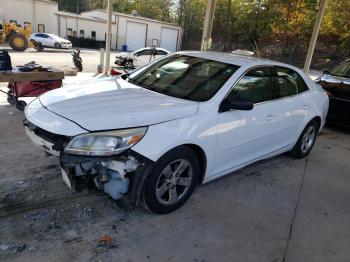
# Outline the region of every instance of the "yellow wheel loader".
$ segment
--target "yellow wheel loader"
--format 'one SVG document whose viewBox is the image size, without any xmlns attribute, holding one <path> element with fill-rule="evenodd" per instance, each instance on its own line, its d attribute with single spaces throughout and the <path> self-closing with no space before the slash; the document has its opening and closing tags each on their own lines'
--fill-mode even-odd
<svg viewBox="0 0 350 262">
<path fill-rule="evenodd" d="M 3 24 L 0 24 L 0 43 L 3 43 L 8 42 L 11 48 L 16 51 L 25 51 L 31 43 L 30 44 L 28 40 L 32 32 L 32 24 L 30 23 L 25 23 L 22 28 L 22 26 L 18 25 L 14 22 L 9 22 L 3 21 Z"/>
</svg>

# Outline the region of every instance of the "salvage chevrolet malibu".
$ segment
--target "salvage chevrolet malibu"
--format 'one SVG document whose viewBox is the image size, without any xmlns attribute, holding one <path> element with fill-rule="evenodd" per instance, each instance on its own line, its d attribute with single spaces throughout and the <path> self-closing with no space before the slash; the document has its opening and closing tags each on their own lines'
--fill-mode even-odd
<svg viewBox="0 0 350 262">
<path fill-rule="evenodd" d="M 176 210 L 186 202 L 197 185 L 223 176 L 254 162 L 287 152 L 295 158 L 303 158 L 309 153 L 321 128 L 324 124 L 329 102 L 326 92 L 301 71 L 295 67 L 267 60 L 229 54 L 202 52 L 179 52 L 160 59 L 134 72 L 115 79 L 108 78 L 48 92 L 33 100 L 25 109 L 25 131 L 33 142 L 47 152 L 59 157 L 63 179 L 70 188 L 80 190 L 92 183 L 116 200 L 126 195 L 135 203 L 143 203 L 152 212 L 162 214 Z"/>
</svg>

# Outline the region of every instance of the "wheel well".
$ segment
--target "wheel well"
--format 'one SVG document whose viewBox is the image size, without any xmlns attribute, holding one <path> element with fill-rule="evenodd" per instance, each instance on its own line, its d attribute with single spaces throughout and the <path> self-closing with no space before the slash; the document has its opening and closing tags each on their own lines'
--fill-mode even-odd
<svg viewBox="0 0 350 262">
<path fill-rule="evenodd" d="M 185 146 L 193 150 L 196 155 L 197 156 L 200 168 L 200 174 L 198 182 L 200 184 L 202 183 L 205 175 L 207 164 L 207 159 L 205 153 L 203 149 L 197 145 L 193 144 L 185 144 L 182 146 Z"/>
<path fill-rule="evenodd" d="M 318 129 L 320 129 L 321 123 L 321 118 L 318 116 L 315 117 L 309 122 L 314 121 L 317 123 L 318 127 Z"/>
</svg>

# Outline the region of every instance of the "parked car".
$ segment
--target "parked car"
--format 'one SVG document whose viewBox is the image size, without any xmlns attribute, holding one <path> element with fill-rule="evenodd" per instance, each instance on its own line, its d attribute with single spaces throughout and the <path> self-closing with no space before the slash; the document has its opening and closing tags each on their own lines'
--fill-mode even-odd
<svg viewBox="0 0 350 262">
<path fill-rule="evenodd" d="M 350 59 L 347 59 L 329 70 L 324 70 L 323 75 L 315 81 L 322 86 L 326 90 L 328 95 L 329 95 L 330 101 L 329 109 L 327 117 L 330 120 L 332 120 L 340 124 L 350 126 Z"/>
<path fill-rule="evenodd" d="M 85 85 L 64 88 L 44 94 L 29 104 L 25 110 L 25 131 L 33 142 L 47 152 L 59 157 L 63 179 L 70 188 L 82 188 L 90 183 L 109 194 L 115 200 L 127 195 L 137 204 L 141 198 L 150 211 L 161 214 L 173 211 L 183 205 L 191 195 L 197 184 L 205 183 L 230 173 L 254 162 L 287 152 L 295 158 L 302 158 L 308 155 L 324 123 L 328 108 L 328 97 L 325 91 L 298 68 L 286 64 L 244 56 L 206 52 L 179 52 L 153 62 L 149 65 L 120 77 L 94 81 Z"/>
<path fill-rule="evenodd" d="M 34 41 L 42 44 L 43 45 L 41 46 L 54 48 L 58 49 L 65 48 L 63 49 L 68 49 L 72 48 L 72 44 L 69 40 L 65 39 L 53 34 L 39 33 L 35 33 L 31 35 L 29 40 L 34 40 Z"/>
<path fill-rule="evenodd" d="M 126 52 L 120 53 L 116 56 L 115 64 L 130 69 L 134 68 L 136 66 L 141 66 L 145 65 L 150 62 L 163 56 L 170 54 L 171 52 L 163 48 L 159 48 L 147 47 L 146 48 L 142 48 L 130 53 Z"/>
</svg>

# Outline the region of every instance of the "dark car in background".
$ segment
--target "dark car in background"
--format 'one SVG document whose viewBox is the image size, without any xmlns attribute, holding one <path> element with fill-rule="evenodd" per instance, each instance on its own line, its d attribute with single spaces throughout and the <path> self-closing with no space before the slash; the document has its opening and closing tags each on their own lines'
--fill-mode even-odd
<svg viewBox="0 0 350 262">
<path fill-rule="evenodd" d="M 329 96 L 330 100 L 329 109 L 327 117 L 329 120 L 333 120 L 338 124 L 350 126 L 350 59 L 347 59 L 329 70 L 324 70 L 323 75 L 317 79 L 316 78 L 316 83 L 320 84 L 327 92 Z"/>
</svg>

